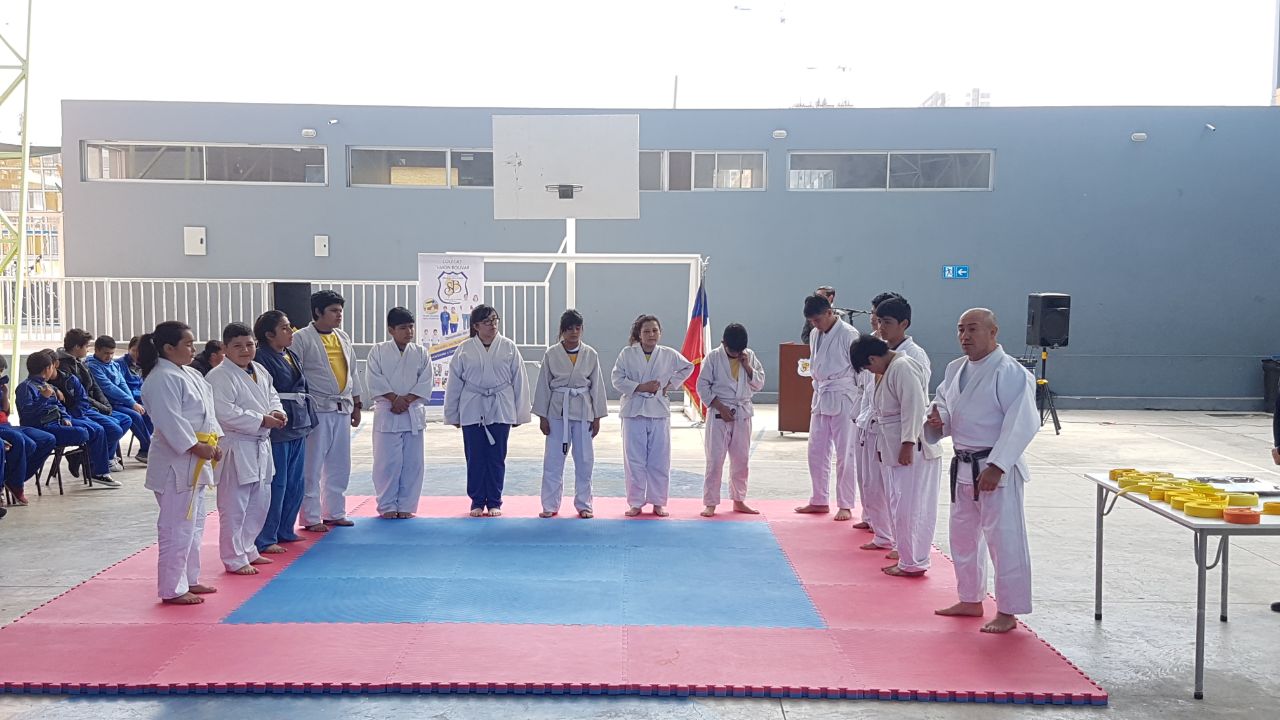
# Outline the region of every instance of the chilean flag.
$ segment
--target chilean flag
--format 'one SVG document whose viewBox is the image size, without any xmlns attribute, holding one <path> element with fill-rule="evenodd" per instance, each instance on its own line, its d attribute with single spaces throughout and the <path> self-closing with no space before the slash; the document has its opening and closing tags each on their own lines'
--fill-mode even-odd
<svg viewBox="0 0 1280 720">
<path fill-rule="evenodd" d="M 704 283 L 700 280 L 695 302 L 686 334 L 680 353 L 693 364 L 693 372 L 684 383 L 683 387 L 693 407 L 697 409 L 700 419 L 706 421 L 706 406 L 699 396 L 696 385 L 700 372 L 700 367 L 706 355 L 706 329 L 709 321 L 708 314 L 708 306 Z"/>
</svg>

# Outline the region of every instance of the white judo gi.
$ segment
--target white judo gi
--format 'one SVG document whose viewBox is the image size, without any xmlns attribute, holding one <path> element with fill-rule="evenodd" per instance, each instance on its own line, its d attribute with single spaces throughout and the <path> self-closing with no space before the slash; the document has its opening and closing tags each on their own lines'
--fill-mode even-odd
<svg viewBox="0 0 1280 720">
<path fill-rule="evenodd" d="M 874 400 L 878 378 L 868 370 L 858 372 L 857 383 L 862 391 L 860 406 L 850 450 L 856 457 L 856 472 L 861 500 L 862 520 L 870 525 L 874 532 L 873 543 L 882 548 L 890 550 L 893 546 L 892 522 L 890 518 L 888 493 L 885 483 L 884 472 L 878 456 L 879 427 L 875 421 Z"/>
<path fill-rule="evenodd" d="M 988 356 L 974 363 L 962 356 L 949 364 L 934 401 L 944 425 L 941 430 L 925 426 L 926 437 L 937 439 L 949 435 L 958 453 L 991 451 L 987 458 L 977 461 L 979 472 L 989 464 L 1005 470 L 997 490 L 981 493 L 976 502 L 973 495 L 974 471 L 971 462 L 956 462 L 957 484 L 949 525 L 951 553 L 954 561 L 960 601 L 981 603 L 987 588 L 986 555 L 989 551 L 995 570 L 995 596 L 999 612 L 1018 616 L 1032 611 L 1030 554 L 1024 515 L 1024 484 L 1029 478 L 1023 455 L 1041 426 L 1035 403 L 1035 381 L 1031 374 L 999 347 Z"/>
<path fill-rule="evenodd" d="M 308 393 L 317 412 L 316 428 L 307 436 L 304 460 L 305 491 L 298 523 L 305 527 L 346 517 L 345 493 L 349 484 L 351 464 L 351 417 L 355 401 L 361 397 L 356 359 L 350 339 L 340 328 L 332 331 L 339 339 L 347 364 L 347 376 L 343 387 L 335 376 L 319 331 L 311 324 L 295 333 L 292 349 L 298 357 L 308 384 Z"/>
<path fill-rule="evenodd" d="M 431 395 L 434 378 L 429 352 L 419 343 L 408 343 L 402 352 L 393 339 L 374 345 L 366 359 L 365 390 L 374 403 L 373 434 L 373 483 L 377 496 L 377 512 L 382 513 L 394 512 L 417 513 L 424 478 L 424 439 L 427 416 L 427 404 Z M 392 413 L 392 401 L 386 398 L 387 394 L 418 396 L 403 414 Z"/>
<path fill-rule="evenodd" d="M 708 409 L 704 432 L 706 459 L 703 502 L 706 507 L 716 507 L 721 499 L 721 488 L 724 462 L 727 454 L 730 462 L 730 499 L 739 502 L 745 501 L 748 487 L 748 463 L 750 452 L 754 410 L 752 398 L 765 384 L 765 371 L 755 352 L 750 353 L 750 377 L 746 367 L 740 367 L 736 379 L 732 373 L 730 359 L 722 344 L 709 352 L 703 361 L 696 385 L 699 396 Z M 732 421 L 724 421 L 710 404 L 716 400 L 729 407 L 735 416 Z"/>
<path fill-rule="evenodd" d="M 155 493 L 159 507 L 157 522 L 158 548 L 157 589 L 160 599 L 178 598 L 199 582 L 200 550 L 205 518 L 203 488 L 216 483 L 213 467 L 187 451 L 200 441 L 200 435 L 221 437 L 222 431 L 217 421 L 212 390 L 197 370 L 160 359 L 144 381 L 141 392 L 143 402 L 155 427 L 145 478 L 145 487 Z"/>
<path fill-rule="evenodd" d="M 890 507 L 890 495 L 885 482 L 887 474 L 882 468 L 877 451 L 880 433 L 874 418 L 873 403 L 877 383 L 874 375 L 864 370 L 858 375 L 858 383 L 863 389 L 863 402 L 855 427 L 854 441 L 857 445 L 854 451 L 860 461 L 857 470 L 860 490 L 862 494 L 862 519 L 871 525 L 875 533 L 874 544 L 885 549 L 894 547 Z M 916 360 L 922 367 L 927 399 L 928 382 L 931 374 L 931 363 L 926 351 L 908 336 L 895 350 Z"/>
<path fill-rule="evenodd" d="M 692 373 L 693 364 L 672 348 L 658 345 L 647 360 L 641 345 L 637 343 L 624 348 L 619 355 L 611 374 L 612 385 L 623 395 L 620 416 L 622 420 L 624 468 L 629 506 L 636 508 L 646 505 L 665 506 L 668 501 L 670 478 L 670 411 L 667 391 L 679 388 Z M 658 393 L 636 392 L 637 386 L 656 379 L 662 386 Z"/>
<path fill-rule="evenodd" d="M 516 344 L 505 336 L 497 335 L 487 351 L 477 335 L 459 345 L 450 362 L 444 409 L 445 423 L 461 426 L 499 424 L 518 425 L 530 422 L 530 402 L 523 360 Z"/>
<path fill-rule="evenodd" d="M 220 557 L 226 571 L 236 571 L 260 557 L 255 541 L 268 514 L 271 498 L 271 482 L 274 472 L 269 428 L 262 427 L 263 418 L 274 411 L 284 411 L 270 374 L 262 365 L 251 361 L 254 376 L 227 359 L 211 370 L 206 378 L 213 391 L 217 421 L 226 435 L 220 444 L 224 456 L 218 467 L 217 504 L 219 513 Z"/>
<path fill-rule="evenodd" d="M 533 394 L 532 413 L 548 420 L 551 430 L 545 442 L 541 495 L 543 512 L 558 512 L 562 501 L 565 458 L 569 450 L 573 452 L 575 479 L 574 507 L 578 511 L 592 511 L 592 478 L 594 455 L 591 425 L 594 420 L 607 416 L 607 393 L 598 354 L 591 346 L 579 342 L 575 363 L 560 342 L 546 349 Z"/>
<path fill-rule="evenodd" d="M 899 554 L 899 568 L 912 573 L 929 569 L 931 546 L 936 524 L 940 450 L 935 443 L 926 441 L 923 436 L 923 424 L 927 414 L 928 402 L 922 365 L 908 355 L 896 354 L 875 389 L 874 410 L 879 433 L 877 445 L 889 502 L 889 512 L 894 544 Z M 899 452 L 904 442 L 914 445 L 911 465 L 899 465 Z"/>
<path fill-rule="evenodd" d="M 810 366 L 814 391 L 812 400 L 808 454 L 808 462 L 812 485 L 811 505 L 830 506 L 831 455 L 836 455 L 836 503 L 839 509 L 851 509 L 856 501 L 856 459 L 849 451 L 855 418 L 860 404 L 859 389 L 850 360 L 850 347 L 859 336 L 858 331 L 840 319 L 825 333 L 815 329 L 810 335 Z"/>
</svg>

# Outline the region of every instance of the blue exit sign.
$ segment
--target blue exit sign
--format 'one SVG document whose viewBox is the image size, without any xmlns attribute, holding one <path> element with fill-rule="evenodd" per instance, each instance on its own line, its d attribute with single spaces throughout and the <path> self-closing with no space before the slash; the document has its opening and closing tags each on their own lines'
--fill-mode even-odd
<svg viewBox="0 0 1280 720">
<path fill-rule="evenodd" d="M 970 269 L 968 265 L 944 265 L 942 268 L 942 279 L 968 279 L 970 276 Z"/>
</svg>

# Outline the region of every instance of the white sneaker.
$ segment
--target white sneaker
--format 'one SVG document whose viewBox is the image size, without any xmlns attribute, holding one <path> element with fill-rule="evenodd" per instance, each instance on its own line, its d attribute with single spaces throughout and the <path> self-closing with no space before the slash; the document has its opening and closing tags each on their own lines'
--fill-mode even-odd
<svg viewBox="0 0 1280 720">
<path fill-rule="evenodd" d="M 113 460 L 110 465 L 110 472 L 123 472 L 124 468 L 123 463 L 118 460 Z"/>
</svg>

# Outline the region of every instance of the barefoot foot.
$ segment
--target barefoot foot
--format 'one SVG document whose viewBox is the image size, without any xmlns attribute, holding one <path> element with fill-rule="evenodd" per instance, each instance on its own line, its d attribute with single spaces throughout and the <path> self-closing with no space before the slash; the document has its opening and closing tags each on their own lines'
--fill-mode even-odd
<svg viewBox="0 0 1280 720">
<path fill-rule="evenodd" d="M 887 549 L 887 548 L 880 546 L 873 542 L 869 542 L 859 546 L 859 548 L 863 550 L 867 550 L 882 551 Z"/>
<path fill-rule="evenodd" d="M 893 550 L 888 553 L 885 556 L 886 559 L 896 560 L 900 558 L 898 551 Z"/>
<path fill-rule="evenodd" d="M 194 584 L 189 586 L 189 592 L 195 594 L 212 594 L 217 592 L 217 588 L 201 584 Z"/>
<path fill-rule="evenodd" d="M 379 516 L 383 519 L 397 519 L 399 514 L 396 512 L 390 511 L 388 512 L 382 512 Z"/>
<path fill-rule="evenodd" d="M 866 530 L 870 530 L 871 526 L 866 521 L 861 521 L 851 526 L 854 529 Z"/>
<path fill-rule="evenodd" d="M 1012 615 L 997 612 L 997 616 L 982 627 L 981 631 L 985 633 L 1006 633 L 1013 630 L 1017 627 L 1017 619 Z"/>
<path fill-rule="evenodd" d="M 925 576 L 926 571 L 922 570 L 914 570 L 910 571 L 901 569 L 899 566 L 896 565 L 883 568 L 883 572 L 888 575 L 896 577 L 916 578 Z"/>
<path fill-rule="evenodd" d="M 166 604 L 181 605 L 193 605 L 203 603 L 204 599 L 190 592 L 188 592 L 176 597 L 162 599 L 162 603 Z"/>
<path fill-rule="evenodd" d="M 746 514 L 759 514 L 759 511 L 752 508 L 742 501 L 734 501 L 734 505 L 733 508 L 734 512 Z"/>
<path fill-rule="evenodd" d="M 832 520 L 836 521 L 848 521 L 852 519 L 852 514 L 850 509 L 840 508 Z"/>
<path fill-rule="evenodd" d="M 281 554 L 287 552 L 287 549 L 278 544 L 273 544 L 259 550 L 260 553 L 265 554 Z"/>
<path fill-rule="evenodd" d="M 269 558 L 259 556 L 250 562 L 251 565 L 261 565 L 272 564 L 274 561 Z"/>
<path fill-rule="evenodd" d="M 654 505 L 653 508 L 653 515 L 660 517 L 668 517 L 669 513 L 664 506 Z"/>
<path fill-rule="evenodd" d="M 539 513 L 538 517 L 544 519 L 553 517 L 557 515 L 557 512 L 545 510 Z"/>
<path fill-rule="evenodd" d="M 592 510 L 581 510 L 577 513 L 580 519 L 592 519 L 594 516 Z"/>
<path fill-rule="evenodd" d="M 809 504 L 807 505 L 795 508 L 795 513 L 808 514 L 825 514 L 830 512 L 830 507 L 827 505 L 819 505 Z"/>
<path fill-rule="evenodd" d="M 306 526 L 302 528 L 305 531 L 315 533 L 325 533 L 329 532 L 329 527 L 322 523 L 317 523 L 315 524 Z"/>
<path fill-rule="evenodd" d="M 488 511 L 488 515 L 491 517 L 498 517 L 502 515 L 502 510 L 499 508 L 490 508 Z"/>
<path fill-rule="evenodd" d="M 236 570 L 228 571 L 232 574 L 243 575 L 256 575 L 259 571 L 251 565 L 245 565 Z"/>
<path fill-rule="evenodd" d="M 400 519 L 410 519 L 415 517 L 415 514 L 410 512 L 398 512 L 396 516 Z"/>
<path fill-rule="evenodd" d="M 984 610 L 982 602 L 958 602 L 953 605 L 945 608 L 935 610 L 935 615 L 944 616 L 969 617 L 980 617 L 984 615 Z"/>
<path fill-rule="evenodd" d="M 470 517 L 481 517 L 486 514 L 484 508 L 474 508 L 469 513 Z"/>
<path fill-rule="evenodd" d="M 640 515 L 641 511 L 641 507 L 630 507 L 626 512 L 625 510 L 624 516 L 629 517 L 635 517 Z"/>
<path fill-rule="evenodd" d="M 704 506 L 704 510 L 699 513 L 703 517 L 709 518 L 714 516 L 716 508 L 712 505 Z"/>
</svg>

